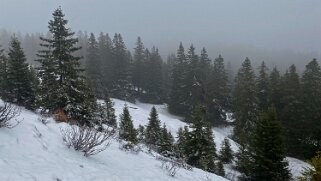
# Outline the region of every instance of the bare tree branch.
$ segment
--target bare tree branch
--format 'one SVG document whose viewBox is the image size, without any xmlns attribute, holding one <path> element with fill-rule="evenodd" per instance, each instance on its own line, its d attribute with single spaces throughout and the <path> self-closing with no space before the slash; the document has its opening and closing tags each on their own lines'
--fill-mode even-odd
<svg viewBox="0 0 321 181">
<path fill-rule="evenodd" d="M 63 135 L 63 140 L 68 147 L 68 148 L 72 147 L 74 149 L 78 151 L 84 152 L 84 156 L 88 156 L 97 154 L 102 151 L 106 149 L 109 145 L 110 143 L 106 140 L 108 140 L 113 137 L 114 133 L 115 133 L 114 129 L 110 127 L 103 131 L 97 131 L 94 127 L 80 126 L 73 125 L 68 128 L 64 129 L 61 129 L 62 137 Z"/>
<path fill-rule="evenodd" d="M 12 124 L 11 120 L 20 115 L 21 109 L 9 103 L 7 103 L 5 102 L 3 106 L 0 106 L 0 127 L 12 128 L 16 126 L 21 122 L 17 120 L 14 120 L 17 122 L 13 123 Z"/>
</svg>

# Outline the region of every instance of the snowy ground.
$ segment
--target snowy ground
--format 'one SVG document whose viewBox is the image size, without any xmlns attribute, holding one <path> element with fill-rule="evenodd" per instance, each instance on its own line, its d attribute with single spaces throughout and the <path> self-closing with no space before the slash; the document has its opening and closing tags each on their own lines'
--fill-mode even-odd
<svg viewBox="0 0 321 181">
<path fill-rule="evenodd" d="M 0 180 L 11 181 L 23 180 L 28 181 L 92 181 L 143 181 L 158 180 L 163 181 L 167 180 L 186 181 L 219 181 L 225 179 L 216 175 L 208 173 L 198 169 L 191 171 L 180 169 L 175 177 L 168 176 L 167 172 L 161 168 L 161 162 L 156 160 L 153 156 L 147 153 L 143 152 L 136 154 L 126 152 L 119 149 L 119 143 L 115 140 L 111 140 L 110 146 L 104 151 L 97 155 L 87 158 L 80 153 L 66 147 L 63 143 L 60 130 L 68 125 L 64 123 L 57 124 L 52 120 L 46 125 L 42 124 L 38 119 L 38 115 L 26 110 L 22 110 L 21 114 L 17 119 L 22 121 L 18 126 L 12 129 L 0 128 Z M 147 124 L 149 112 L 153 105 L 140 103 L 134 104 L 127 103 L 134 122 L 135 126 Z M 169 114 L 164 105 L 155 105 L 161 121 L 165 123 L 175 137 L 177 129 L 187 124 L 180 121 L 180 118 Z M 231 128 L 215 128 L 214 131 L 217 149 L 219 149 L 221 142 L 230 132 Z M 298 175 L 306 163 L 292 158 L 288 158 L 291 170 L 293 175 Z M 121 113 L 125 102 L 113 98 L 117 117 Z M 237 150 L 236 144 L 231 140 L 233 150 Z M 237 174 L 232 170 L 227 168 L 227 172 L 233 174 Z"/>
<path fill-rule="evenodd" d="M 184 181 L 191 181 L 226 180 L 216 175 L 208 173 L 198 169 L 191 171 L 180 169 L 174 177 L 169 176 L 168 173 L 161 168 L 161 162 L 155 159 L 152 155 L 142 152 L 136 154 L 123 151 L 119 149 L 119 144 L 116 140 L 112 140 L 108 149 L 95 156 L 89 157 L 85 157 L 80 153 L 68 148 L 64 145 L 61 136 L 60 129 L 69 125 L 62 123 L 57 124 L 52 119 L 46 126 L 38 120 L 38 116 L 30 111 L 23 110 L 17 120 L 23 120 L 18 126 L 12 129 L 1 128 L 0 133 L 0 180 L 7 181 L 62 181 L 147 181 L 156 180 L 165 181 L 169 180 Z M 134 124 L 146 122 L 140 114 L 148 113 L 148 110 L 138 113 L 143 109 L 140 108 L 135 111 L 131 110 L 134 120 L 141 120 Z M 117 106 L 116 110 L 119 114 L 121 108 Z M 116 100 L 118 106 L 123 103 Z M 183 125 L 183 123 L 177 123 L 177 125 Z M 175 127 L 173 125 L 173 132 Z"/>
<path fill-rule="evenodd" d="M 166 124 L 167 128 L 169 128 L 173 135 L 176 136 L 176 133 L 179 128 L 184 126 L 188 124 L 181 121 L 181 118 L 170 114 L 168 112 L 165 105 L 156 105 L 141 103 L 139 102 L 135 104 L 126 103 L 130 108 L 129 110 L 134 120 L 135 126 L 142 125 L 146 125 L 148 118 L 150 110 L 153 105 L 157 109 L 161 122 Z M 222 141 L 227 137 L 227 138 L 232 134 L 233 128 L 234 127 L 230 126 L 225 127 L 217 127 L 213 129 L 217 152 L 220 149 Z M 289 157 L 287 157 L 289 164 L 289 168 L 293 178 L 300 176 L 305 167 L 310 167 L 307 163 L 297 159 Z M 123 108 L 126 102 L 116 99 L 112 99 L 115 103 L 116 114 L 118 115 L 121 114 Z M 230 167 L 230 165 L 225 165 L 225 169 L 226 173 L 234 177 L 239 174 Z M 231 145 L 232 150 L 235 152 L 238 150 L 238 144 L 229 138 Z"/>
</svg>

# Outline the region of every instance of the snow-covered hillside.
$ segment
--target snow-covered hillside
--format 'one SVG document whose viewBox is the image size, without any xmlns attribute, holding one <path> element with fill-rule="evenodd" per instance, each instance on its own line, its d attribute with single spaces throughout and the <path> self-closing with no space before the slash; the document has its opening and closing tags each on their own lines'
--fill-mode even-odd
<svg viewBox="0 0 321 181">
<path fill-rule="evenodd" d="M 80 153 L 66 147 L 62 140 L 60 129 L 69 125 L 62 123 L 57 124 L 52 120 L 46 125 L 42 124 L 38 119 L 38 115 L 26 110 L 22 110 L 21 114 L 17 119 L 22 121 L 18 126 L 12 129 L 0 128 L 0 180 L 11 181 L 67 181 L 147 181 L 156 180 L 165 181 L 169 180 L 186 181 L 200 181 L 215 180 L 222 181 L 227 179 L 208 173 L 198 169 L 194 169 L 191 171 L 180 169 L 174 177 L 169 176 L 167 172 L 161 168 L 161 162 L 155 159 L 152 155 L 142 152 L 135 154 L 123 151 L 119 149 L 119 142 L 112 140 L 110 146 L 104 151 L 97 155 L 89 157 L 85 157 Z M 135 106 L 139 109 L 130 109 L 133 116 L 136 125 L 139 123 L 142 124 L 146 122 L 141 114 L 148 114 L 149 111 L 136 105 L 128 105 Z M 117 114 L 121 112 L 122 106 L 125 102 L 115 100 Z M 180 126 L 184 124 L 173 119 L 172 129 L 174 131 L 176 127 L 174 125 Z"/>
<path fill-rule="evenodd" d="M 23 121 L 18 126 L 12 129 L 0 128 L 0 180 L 13 181 L 17 180 L 60 181 L 132 181 L 168 180 L 187 181 L 214 181 L 227 180 L 219 176 L 194 168 L 192 172 L 181 168 L 174 177 L 169 176 L 166 171 L 161 168 L 161 162 L 157 160 L 150 154 L 143 152 L 136 154 L 123 151 L 119 149 L 120 145 L 116 140 L 111 140 L 110 146 L 104 151 L 97 155 L 89 157 L 85 157 L 80 153 L 66 147 L 62 140 L 60 128 L 64 128 L 69 125 L 62 123 L 56 123 L 51 119 L 47 125 L 42 124 L 38 119 L 39 117 L 34 113 L 23 109 L 20 115 L 17 119 Z M 135 126 L 147 124 L 149 112 L 153 105 L 139 103 L 135 104 L 127 103 Z M 187 125 L 180 121 L 178 117 L 169 114 L 164 105 L 155 105 L 159 114 L 159 118 L 163 121 L 175 136 L 178 128 Z M 219 149 L 221 142 L 229 133 L 230 128 L 215 128 L 214 131 L 217 149 Z M 298 175 L 306 163 L 289 157 L 291 171 L 294 176 Z M 125 102 L 117 99 L 113 99 L 117 116 L 121 113 Z M 230 139 L 233 150 L 237 150 L 237 145 Z"/>
<path fill-rule="evenodd" d="M 165 105 L 156 105 L 141 103 L 135 103 L 137 104 L 126 103 L 129 107 L 129 110 L 133 118 L 135 126 L 138 127 L 139 124 L 146 125 L 148 120 L 149 113 L 153 105 L 157 109 L 161 122 L 166 124 L 174 136 L 176 136 L 176 133 L 179 128 L 184 126 L 188 124 L 181 121 L 182 118 L 169 114 L 167 110 Z M 215 142 L 217 151 L 220 149 L 222 141 L 227 137 L 231 135 L 233 127 L 229 126 L 230 127 L 217 127 L 213 129 L 214 137 Z M 293 178 L 300 176 L 305 167 L 310 167 L 307 163 L 297 159 L 289 157 L 287 157 L 289 164 L 289 168 L 291 172 Z M 113 99 L 115 105 L 116 113 L 117 115 L 121 114 L 122 110 L 126 102 L 117 99 Z M 232 175 L 238 175 L 237 171 L 231 170 L 229 166 L 226 166 L 225 169 L 226 173 Z M 238 149 L 237 143 L 230 139 L 229 140 L 233 151 L 236 152 Z"/>
</svg>

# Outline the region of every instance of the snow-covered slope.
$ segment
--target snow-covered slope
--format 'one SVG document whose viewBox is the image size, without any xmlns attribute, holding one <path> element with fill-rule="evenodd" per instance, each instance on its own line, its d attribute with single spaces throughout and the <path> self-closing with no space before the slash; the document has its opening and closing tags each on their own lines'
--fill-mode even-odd
<svg viewBox="0 0 321 181">
<path fill-rule="evenodd" d="M 135 154 L 123 151 L 119 149 L 119 143 L 115 140 L 111 140 L 111 145 L 104 151 L 97 155 L 90 157 L 85 157 L 80 153 L 66 147 L 63 143 L 60 131 L 60 129 L 69 125 L 62 123 L 57 124 L 52 119 L 46 126 L 38 120 L 38 116 L 30 111 L 23 110 L 17 119 L 22 121 L 18 126 L 12 129 L 0 128 L 0 180 L 11 181 L 94 181 L 147 181 L 156 180 L 165 181 L 169 180 L 186 181 L 200 181 L 215 180 L 222 181 L 227 179 L 208 173 L 198 169 L 191 171 L 180 169 L 174 177 L 169 176 L 168 173 L 161 168 L 161 162 L 155 159 L 152 155 L 142 152 Z M 143 114 L 148 114 L 149 111 L 141 108 L 137 105 L 129 105 L 139 107 L 139 110 L 130 109 L 136 124 L 145 122 Z M 117 114 L 120 113 L 124 102 L 115 99 Z M 173 120 L 173 124 L 170 124 L 173 131 L 183 123 Z M 164 118 L 162 114 L 160 118 Z"/>
<path fill-rule="evenodd" d="M 150 154 L 143 152 L 136 154 L 123 151 L 119 149 L 120 145 L 116 140 L 111 140 L 110 146 L 104 151 L 97 155 L 90 157 L 85 157 L 80 153 L 66 147 L 62 140 L 60 129 L 64 128 L 69 125 L 62 123 L 56 123 L 52 120 L 46 125 L 42 124 L 38 119 L 38 115 L 24 109 L 17 119 L 23 121 L 18 126 L 12 129 L 0 128 L 0 180 L 13 181 L 19 180 L 46 181 L 123 181 L 145 181 L 158 180 L 163 181 L 167 180 L 188 181 L 220 181 L 225 179 L 216 175 L 194 168 L 192 172 L 180 168 L 175 177 L 168 176 L 167 172 L 161 168 L 161 162 L 157 160 Z M 153 105 L 140 103 L 135 104 L 127 103 L 135 126 L 147 124 L 150 110 Z M 155 105 L 162 123 L 165 123 L 175 137 L 178 128 L 187 124 L 179 120 L 180 118 L 169 114 L 164 105 Z M 215 128 L 214 132 L 218 151 L 222 141 L 229 133 L 231 128 Z M 293 175 L 298 175 L 306 163 L 292 158 L 288 158 Z M 121 114 L 125 102 L 114 98 L 116 115 Z M 233 150 L 237 150 L 237 144 L 230 139 Z M 227 169 L 227 173 L 237 174 L 233 170 Z"/>
<path fill-rule="evenodd" d="M 188 124 L 181 121 L 182 118 L 169 114 L 167 110 L 165 105 L 156 105 L 141 103 L 135 103 L 137 104 L 126 103 L 129 107 L 129 110 L 133 118 L 135 126 L 142 125 L 146 125 L 147 123 L 150 110 L 153 105 L 157 109 L 161 122 L 166 124 L 167 128 L 169 128 L 173 135 L 175 136 L 178 129 Z M 233 127 L 229 126 L 227 127 L 217 127 L 213 129 L 214 136 L 214 140 L 216 144 L 217 151 L 220 149 L 222 141 L 226 138 L 232 134 Z M 297 159 L 289 157 L 287 157 L 289 164 L 289 168 L 293 178 L 300 176 L 303 169 L 310 166 L 307 163 Z M 112 99 L 115 103 L 115 107 L 117 115 L 121 114 L 123 108 L 125 104 L 125 102 L 117 99 Z M 238 173 L 230 168 L 230 166 L 225 166 L 226 173 L 232 175 L 231 177 L 234 177 L 240 173 Z M 238 144 L 229 138 L 231 145 L 232 150 L 235 152 L 238 150 Z"/>
</svg>

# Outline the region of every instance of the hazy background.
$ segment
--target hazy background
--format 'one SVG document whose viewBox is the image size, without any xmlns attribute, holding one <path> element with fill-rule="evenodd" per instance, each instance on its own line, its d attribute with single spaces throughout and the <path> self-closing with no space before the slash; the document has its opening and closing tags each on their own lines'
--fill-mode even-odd
<svg viewBox="0 0 321 181">
<path fill-rule="evenodd" d="M 288 67 L 290 63 L 295 63 L 302 67 L 307 62 L 314 58 L 321 59 L 321 0 L 315 0 L 185 0 L 84 0 L 0 0 L 0 29 L 5 29 L 12 32 L 31 33 L 47 33 L 47 24 L 54 9 L 61 6 L 69 22 L 69 27 L 76 32 L 80 30 L 97 33 L 102 32 L 109 33 L 112 37 L 115 32 L 121 33 L 127 46 L 131 51 L 135 44 L 137 36 L 141 36 L 146 47 L 157 46 L 164 59 L 171 52 L 175 53 L 180 41 L 182 41 L 186 50 L 192 42 L 199 51 L 203 46 L 207 48 L 209 54 L 213 59 L 221 53 L 226 61 L 230 61 L 236 66 L 248 56 L 253 62 L 267 61 L 270 66 L 277 65 L 282 68 Z"/>
</svg>

